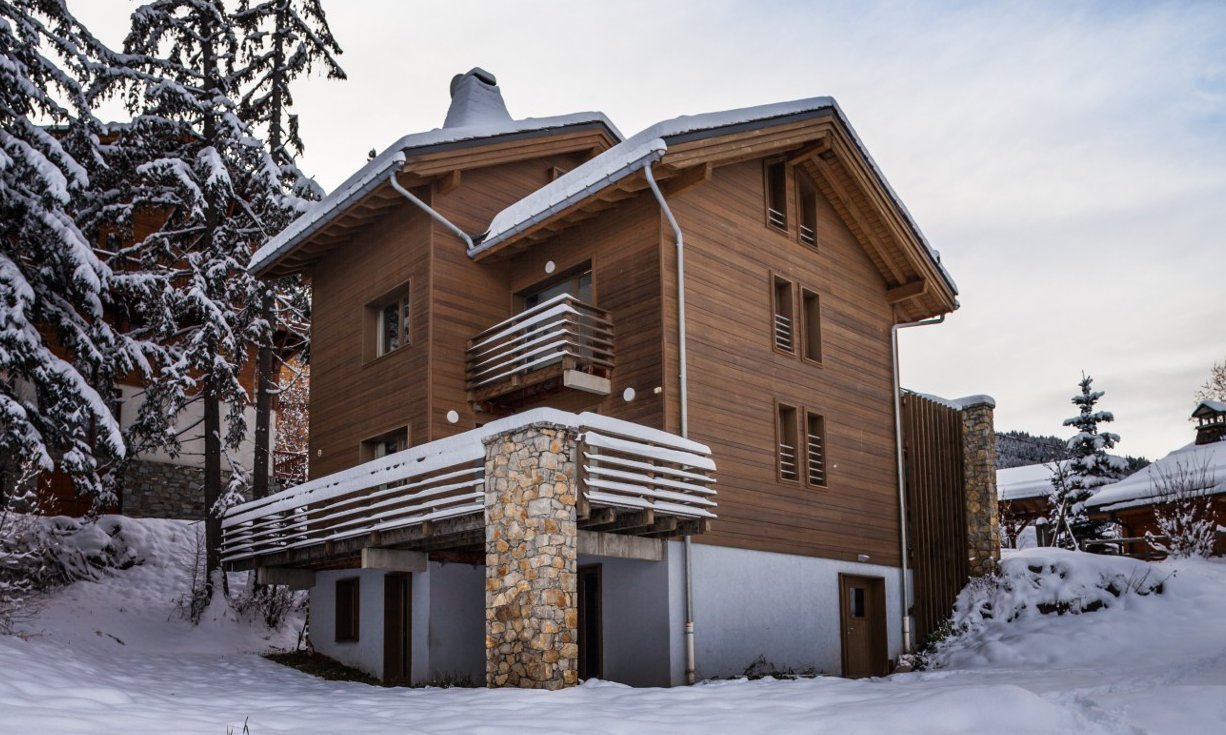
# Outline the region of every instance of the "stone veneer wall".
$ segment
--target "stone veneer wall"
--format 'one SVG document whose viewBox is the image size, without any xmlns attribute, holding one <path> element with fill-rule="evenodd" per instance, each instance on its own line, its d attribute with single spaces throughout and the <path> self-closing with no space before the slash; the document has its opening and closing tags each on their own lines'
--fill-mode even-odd
<svg viewBox="0 0 1226 735">
<path fill-rule="evenodd" d="M 551 424 L 536 424 L 486 440 L 485 474 L 486 478 L 486 669 L 488 686 L 557 689 L 578 683 L 576 468 L 577 436 L 573 429 Z"/>
<path fill-rule="evenodd" d="M 995 404 L 984 396 L 983 400 L 962 406 L 964 469 L 966 499 L 967 548 L 972 576 L 982 576 L 996 569 L 1000 559 L 1000 536 L 998 504 L 996 484 L 996 459 L 993 415 Z"/>
<path fill-rule="evenodd" d="M 133 517 L 162 518 L 197 520 L 204 517 L 203 472 L 202 468 L 149 460 L 133 460 L 129 464 L 124 480 L 121 513 Z M 229 481 L 230 473 L 223 470 L 222 477 L 223 489 Z M 278 488 L 274 485 L 269 492 L 275 492 Z"/>
</svg>

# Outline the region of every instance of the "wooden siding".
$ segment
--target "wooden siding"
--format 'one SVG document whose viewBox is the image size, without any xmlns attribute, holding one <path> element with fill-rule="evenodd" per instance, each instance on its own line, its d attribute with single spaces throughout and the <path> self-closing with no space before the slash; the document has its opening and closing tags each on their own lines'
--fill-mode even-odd
<svg viewBox="0 0 1226 735">
<path fill-rule="evenodd" d="M 915 623 L 915 641 L 921 645 L 936 627 L 951 615 L 955 598 L 969 578 L 970 568 L 967 552 L 967 535 L 962 445 L 962 419 L 959 411 L 914 394 L 903 393 L 902 414 L 907 488 L 909 562 L 913 570 L 915 597 L 913 612 Z"/>
<path fill-rule="evenodd" d="M 818 196 L 818 248 L 798 242 L 795 215 L 784 233 L 765 225 L 764 186 L 761 160 L 751 160 L 715 169 L 710 182 L 690 189 L 670 201 L 686 239 L 687 325 L 690 437 L 710 445 L 718 462 L 719 518 L 702 542 L 848 560 L 866 553 L 874 564 L 899 564 L 898 520 L 889 331 L 893 321 L 883 278 L 826 199 Z M 776 471 L 775 402 L 825 417 L 828 481 L 824 488 L 779 479 Z M 771 275 L 793 282 L 793 299 L 805 287 L 821 297 L 823 348 L 821 365 L 774 350 L 772 336 Z M 667 429 L 677 430 L 675 260 L 669 231 L 661 248 L 667 353 Z"/>
<path fill-rule="evenodd" d="M 311 476 L 317 477 L 351 467 L 359 462 L 362 440 L 407 425 L 412 445 L 424 442 L 429 432 L 422 407 L 426 402 L 429 347 L 430 241 L 430 219 L 406 201 L 312 267 L 313 308 L 312 319 L 312 379 L 310 395 L 311 429 L 309 447 Z M 410 344 L 373 359 L 369 359 L 367 305 L 406 283 L 411 291 Z"/>
</svg>

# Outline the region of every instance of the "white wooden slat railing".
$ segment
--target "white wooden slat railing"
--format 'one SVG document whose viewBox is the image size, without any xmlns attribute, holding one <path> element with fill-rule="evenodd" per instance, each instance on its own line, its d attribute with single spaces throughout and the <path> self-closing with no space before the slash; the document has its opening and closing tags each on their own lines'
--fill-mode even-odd
<svg viewBox="0 0 1226 735">
<path fill-rule="evenodd" d="M 707 447 L 683 438 L 629 422 L 589 413 L 577 415 L 543 407 L 495 421 L 483 427 L 387 456 L 230 509 L 222 520 L 222 557 L 230 563 L 416 525 L 429 521 L 485 512 L 485 439 L 538 423 L 570 426 L 578 433 L 579 487 L 592 506 L 654 510 L 660 514 L 689 519 L 715 518 L 714 462 Z"/>
<path fill-rule="evenodd" d="M 706 448 L 660 432 L 650 436 L 617 432 L 616 427 L 583 427 L 580 439 L 580 451 L 583 462 L 581 477 L 586 498 L 594 506 L 602 506 L 653 510 L 661 514 L 687 518 L 715 518 L 715 491 L 712 487 L 715 464 Z"/>
<path fill-rule="evenodd" d="M 779 464 L 780 474 L 784 479 L 793 480 L 798 479 L 797 456 L 795 446 L 785 443 L 779 443 L 778 448 Z"/>
<path fill-rule="evenodd" d="M 271 496 L 234 507 L 224 516 L 222 554 L 225 562 L 301 548 L 460 515 L 484 512 L 484 449 L 479 437 L 471 441 L 430 443 L 354 467 L 349 470 L 319 478 Z"/>
<path fill-rule="evenodd" d="M 776 313 L 774 318 L 775 324 L 775 339 L 776 347 L 784 351 L 791 352 L 793 349 L 793 328 L 791 318 L 785 315 Z"/>
<path fill-rule="evenodd" d="M 767 210 L 769 225 L 782 229 L 786 229 L 787 225 L 786 215 L 783 212 L 773 208 L 768 207 Z"/>
<path fill-rule="evenodd" d="M 801 242 L 810 245 L 816 245 L 815 229 L 811 227 L 801 223 L 799 230 L 799 237 Z"/>
<path fill-rule="evenodd" d="M 471 340 L 467 352 L 467 386 L 469 390 L 478 390 L 568 359 L 574 362 L 574 368 L 588 372 L 607 373 L 613 366 L 613 328 L 607 312 L 582 302 L 568 294 L 561 294 L 489 328 Z"/>
</svg>

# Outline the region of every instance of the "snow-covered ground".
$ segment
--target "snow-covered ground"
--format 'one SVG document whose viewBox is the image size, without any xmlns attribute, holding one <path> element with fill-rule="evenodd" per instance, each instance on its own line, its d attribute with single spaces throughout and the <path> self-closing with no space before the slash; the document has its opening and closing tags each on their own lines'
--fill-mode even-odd
<svg viewBox="0 0 1226 735">
<path fill-rule="evenodd" d="M 390 689 L 318 680 L 253 655 L 270 646 L 292 646 L 294 625 L 276 634 L 215 607 L 198 628 L 175 617 L 173 598 L 182 592 L 195 530 L 183 522 L 125 522 L 124 534 L 148 562 L 94 582 L 80 582 L 55 594 L 21 636 L 0 637 L 0 733 L 223 733 L 248 725 L 251 733 L 501 733 L 505 732 L 612 733 L 830 732 L 835 733 L 1178 733 L 1226 733 L 1226 562 L 1189 562 L 1157 564 L 1149 579 L 1163 578 L 1163 594 L 1110 596 L 1110 607 L 1081 615 L 1038 615 L 1031 604 L 1011 622 L 975 620 L 975 631 L 952 642 L 939 656 L 945 668 L 873 680 L 723 681 L 673 689 L 635 689 L 598 681 L 557 693 L 508 690 Z M 1055 583 L 1065 598 L 1105 574 L 1136 580 L 1148 570 L 1127 562 L 1039 550 L 1018 553 L 1009 564 L 1057 570 L 1032 579 L 1035 589 L 1027 593 L 1024 570 L 1010 596 L 992 598 L 1034 603 Z"/>
</svg>

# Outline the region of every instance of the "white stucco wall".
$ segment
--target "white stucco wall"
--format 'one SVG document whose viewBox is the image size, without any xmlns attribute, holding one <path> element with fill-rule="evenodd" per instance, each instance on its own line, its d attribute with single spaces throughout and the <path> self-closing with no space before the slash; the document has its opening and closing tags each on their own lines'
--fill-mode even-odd
<svg viewBox="0 0 1226 735">
<path fill-rule="evenodd" d="M 418 643 L 416 615 L 414 621 L 414 676 L 416 681 L 433 680 L 452 675 L 467 675 L 480 686 L 485 682 L 485 566 L 456 563 L 442 563 L 431 561 L 427 573 L 414 575 L 415 596 L 419 577 L 429 577 L 429 622 L 425 630 L 429 656 L 423 669 L 417 668 L 416 647 Z"/>
<path fill-rule="evenodd" d="M 317 571 L 314 586 L 310 591 L 311 639 L 316 651 L 340 662 L 378 677 L 382 676 L 383 661 L 384 589 L 383 572 L 368 570 Z M 335 581 L 351 577 L 359 577 L 359 640 L 351 642 L 336 642 L 335 637 Z"/>
<path fill-rule="evenodd" d="M 891 659 L 901 652 L 900 568 L 695 544 L 693 557 L 696 665 L 699 678 L 739 675 L 760 656 L 780 669 L 804 670 L 812 666 L 818 673 L 841 674 L 841 650 L 839 594 L 839 573 L 883 578 L 886 597 L 887 652 Z"/>
<path fill-rule="evenodd" d="M 141 454 L 140 458 L 153 461 L 196 467 L 203 467 L 203 403 L 198 401 L 189 404 L 176 419 L 176 425 L 185 430 L 180 439 L 182 446 L 180 454 L 174 458 L 162 451 L 154 451 Z M 142 388 L 121 384 L 122 405 L 120 411 L 120 426 L 126 428 L 133 423 L 143 402 Z M 247 432 L 234 457 L 249 472 L 254 464 L 254 445 L 255 411 L 254 406 L 247 406 L 244 411 L 247 428 Z M 276 412 L 273 411 L 270 422 L 270 446 L 276 446 Z M 222 409 L 223 431 L 229 406 L 223 404 Z M 229 470 L 223 458 L 223 470 Z"/>
<path fill-rule="evenodd" d="M 670 633 L 674 628 L 670 618 L 669 561 L 654 562 L 580 556 L 579 565 L 601 564 L 603 643 L 603 679 L 636 686 L 668 686 L 672 680 L 671 668 L 673 649 Z"/>
</svg>

